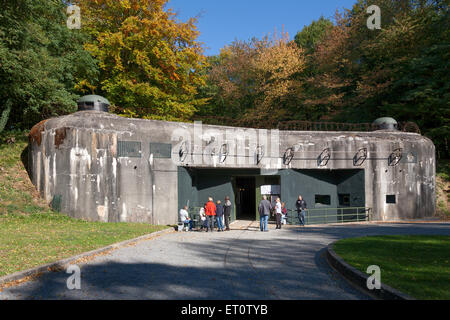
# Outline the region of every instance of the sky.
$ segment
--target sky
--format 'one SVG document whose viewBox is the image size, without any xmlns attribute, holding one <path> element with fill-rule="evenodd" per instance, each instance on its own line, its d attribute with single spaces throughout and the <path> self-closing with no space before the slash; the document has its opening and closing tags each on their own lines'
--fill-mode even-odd
<svg viewBox="0 0 450 320">
<path fill-rule="evenodd" d="M 221 48 L 235 40 L 248 40 L 254 37 L 260 38 L 276 30 L 280 33 L 282 29 L 288 32 L 291 39 L 306 25 L 323 16 L 327 18 L 332 18 L 337 9 L 350 8 L 357 0 L 229 0 L 169 0 L 166 8 L 172 8 L 178 15 L 178 19 L 185 21 L 191 17 L 198 17 L 197 27 L 200 32 L 199 41 L 204 43 L 205 55 L 214 55 L 219 53 Z"/>
</svg>

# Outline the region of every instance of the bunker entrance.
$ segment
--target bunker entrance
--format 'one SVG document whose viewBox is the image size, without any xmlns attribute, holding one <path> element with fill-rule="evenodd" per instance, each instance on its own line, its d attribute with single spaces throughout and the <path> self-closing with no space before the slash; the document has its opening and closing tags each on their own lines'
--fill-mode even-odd
<svg viewBox="0 0 450 320">
<path fill-rule="evenodd" d="M 236 219 L 241 220 L 254 220 L 256 215 L 256 188 L 255 177 L 236 177 L 235 182 L 236 187 L 235 188 L 236 210 Z"/>
<path fill-rule="evenodd" d="M 196 212 L 203 206 L 209 197 L 213 197 L 214 201 L 221 200 L 224 204 L 224 198 L 228 196 L 232 204 L 231 218 L 233 221 L 237 219 L 250 220 L 258 219 L 257 208 L 257 204 L 261 199 L 260 188 L 264 183 L 264 177 L 261 177 L 260 170 L 250 169 L 226 169 L 194 168 L 179 167 L 178 172 L 178 206 L 181 208 L 186 205 Z"/>
<path fill-rule="evenodd" d="M 292 169 L 278 170 L 270 175 L 266 174 L 262 175 L 260 170 L 250 169 L 203 168 L 179 167 L 178 172 L 178 208 L 188 205 L 192 213 L 198 213 L 200 207 L 204 206 L 209 197 L 224 202 L 225 197 L 229 196 L 232 206 L 231 217 L 233 221 L 237 219 L 248 220 L 259 220 L 257 208 L 262 197 L 266 196 L 273 206 L 278 196 L 285 204 L 288 215 L 287 224 L 299 224 L 296 208 L 296 201 L 300 194 L 307 203 L 306 224 L 317 224 L 356 221 L 361 220 L 365 213 L 365 174 L 363 169 L 335 170 L 303 169 Z M 276 219 L 271 215 L 270 220 Z"/>
</svg>

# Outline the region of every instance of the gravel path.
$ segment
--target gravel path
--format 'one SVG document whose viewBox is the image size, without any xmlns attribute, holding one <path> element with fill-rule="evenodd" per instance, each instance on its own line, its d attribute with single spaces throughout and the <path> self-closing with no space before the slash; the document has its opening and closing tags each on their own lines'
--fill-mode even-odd
<svg viewBox="0 0 450 320">
<path fill-rule="evenodd" d="M 237 222 L 231 232 L 181 232 L 173 233 L 116 250 L 107 255 L 98 257 L 80 266 L 81 270 L 81 290 L 68 290 L 66 284 L 69 274 L 58 272 L 46 274 L 36 280 L 3 290 L 0 294 L 0 299 L 218 299 L 370 299 L 365 295 L 351 286 L 330 268 L 325 260 L 324 252 L 327 244 L 342 238 L 369 235 L 408 234 L 437 234 L 450 235 L 450 223 L 364 224 L 339 226 L 295 227 L 285 227 L 281 230 L 274 230 L 271 224 L 269 232 L 259 232 L 257 223 Z"/>
</svg>

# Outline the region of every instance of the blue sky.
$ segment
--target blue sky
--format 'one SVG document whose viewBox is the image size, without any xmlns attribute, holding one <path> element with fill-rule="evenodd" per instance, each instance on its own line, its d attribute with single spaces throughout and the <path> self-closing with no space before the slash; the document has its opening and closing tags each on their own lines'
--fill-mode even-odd
<svg viewBox="0 0 450 320">
<path fill-rule="evenodd" d="M 218 54 L 221 48 L 236 39 L 241 40 L 247 40 L 253 37 L 260 38 L 266 34 L 273 33 L 275 29 L 281 31 L 283 26 L 292 39 L 299 30 L 321 16 L 332 18 L 337 9 L 350 8 L 357 0 L 256 0 L 169 0 L 167 7 L 172 8 L 178 13 L 178 18 L 185 22 L 189 17 L 199 16 L 198 28 L 201 33 L 199 40 L 204 43 L 206 55 Z"/>
</svg>

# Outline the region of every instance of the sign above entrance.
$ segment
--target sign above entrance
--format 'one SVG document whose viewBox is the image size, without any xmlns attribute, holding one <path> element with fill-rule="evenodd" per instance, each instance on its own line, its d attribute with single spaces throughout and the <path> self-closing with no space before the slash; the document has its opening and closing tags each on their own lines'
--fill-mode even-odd
<svg viewBox="0 0 450 320">
<path fill-rule="evenodd" d="M 280 195 L 281 193 L 281 189 L 280 185 L 262 185 L 261 188 L 261 194 L 264 195 Z"/>
</svg>

